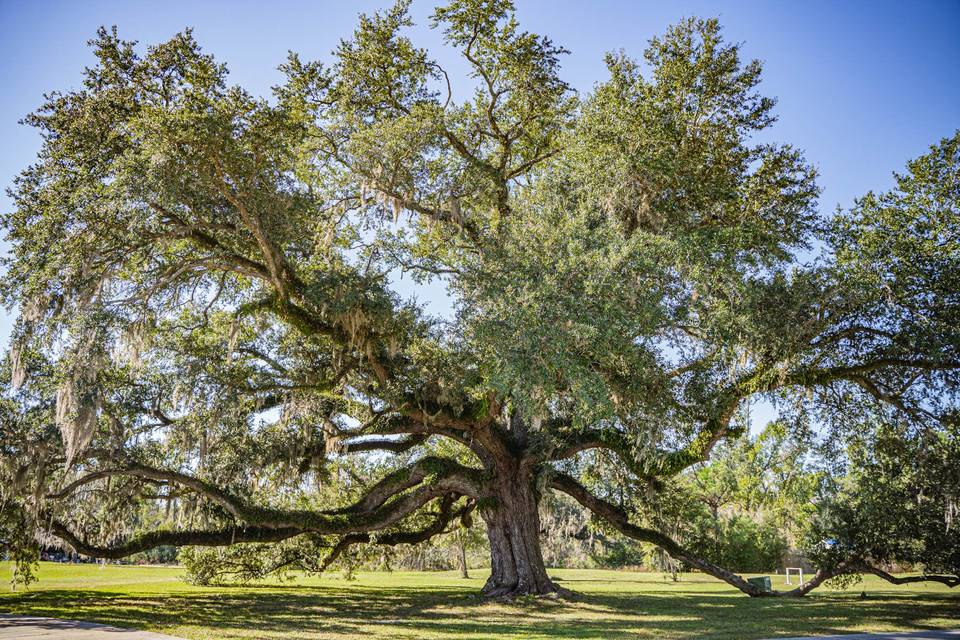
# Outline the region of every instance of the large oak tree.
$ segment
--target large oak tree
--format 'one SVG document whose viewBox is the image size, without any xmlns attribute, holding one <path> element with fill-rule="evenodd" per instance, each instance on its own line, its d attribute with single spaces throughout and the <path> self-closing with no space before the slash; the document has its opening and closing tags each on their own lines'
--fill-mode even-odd
<svg viewBox="0 0 960 640">
<path fill-rule="evenodd" d="M 580 97 L 560 77 L 561 46 L 518 27 L 510 0 L 456 0 L 434 12 L 433 23 L 470 71 L 465 86 L 407 37 L 407 2 L 368 17 L 337 47 L 331 67 L 290 56 L 270 99 L 228 84 L 226 71 L 185 32 L 143 53 L 105 29 L 92 43 L 97 59 L 79 90 L 52 94 L 27 121 L 43 136 L 43 149 L 11 189 L 16 208 L 3 219 L 12 251 L 3 282 L 5 301 L 21 309 L 9 358 L 11 383 L 2 406 L 3 486 L 8 512 L 88 555 L 115 559 L 160 545 L 227 545 L 305 538 L 329 542 L 336 553 L 353 542 L 392 544 L 427 539 L 475 511 L 486 525 L 493 569 L 483 592 L 492 597 L 556 592 L 540 554 L 538 502 L 548 490 L 566 493 L 625 535 L 650 544 L 753 595 L 771 594 L 704 560 L 587 487 L 577 475 L 578 460 L 602 451 L 644 492 L 707 458 L 716 443 L 744 432 L 744 407 L 758 394 L 797 398 L 823 421 L 841 422 L 845 412 L 896 413 L 931 429 L 955 406 L 960 354 L 957 138 L 944 142 L 891 194 L 867 197 L 848 215 L 817 216 L 815 172 L 793 147 L 755 142 L 774 121 L 774 101 L 758 93 L 761 65 L 742 60 L 740 47 L 723 41 L 717 21 L 688 19 L 649 43 L 643 64 L 617 54 L 606 59 L 610 77 Z M 400 277 L 445 283 L 454 308 L 450 318 L 433 318 L 390 286 Z M 384 470 L 336 494 L 321 490 L 335 465 L 354 455 L 372 456 Z M 174 505 L 182 517 L 164 519 L 156 504 Z M 792 594 L 803 594 L 827 576 L 826 572 Z"/>
</svg>

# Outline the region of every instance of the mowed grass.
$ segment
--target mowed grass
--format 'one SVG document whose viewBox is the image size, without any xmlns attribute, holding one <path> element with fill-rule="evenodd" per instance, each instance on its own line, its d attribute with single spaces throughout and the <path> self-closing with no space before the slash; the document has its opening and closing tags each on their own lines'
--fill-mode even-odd
<svg viewBox="0 0 960 640">
<path fill-rule="evenodd" d="M 443 638 L 604 639 L 634 638 L 669 639 L 715 638 L 746 639 L 852 632 L 942 628 L 960 628 L 960 594 L 933 583 L 898 588 L 871 577 L 847 592 L 822 588 L 804 599 L 751 599 L 711 577 L 686 573 L 678 583 L 668 581 L 660 574 L 594 570 L 550 570 L 564 586 L 579 593 L 573 601 L 530 600 L 493 604 L 477 598 L 485 573 L 477 570 L 465 581 L 452 572 L 360 573 L 357 580 L 347 581 L 334 574 L 251 586 L 197 587 L 181 582 L 182 570 L 174 567 L 97 566 L 41 563 L 40 580 L 27 591 L 0 592 L 0 612 L 86 620 L 150 630 L 190 639 L 325 639 L 368 638 L 397 639 Z M 1 575 L 10 576 L 10 563 L 0 563 Z"/>
</svg>

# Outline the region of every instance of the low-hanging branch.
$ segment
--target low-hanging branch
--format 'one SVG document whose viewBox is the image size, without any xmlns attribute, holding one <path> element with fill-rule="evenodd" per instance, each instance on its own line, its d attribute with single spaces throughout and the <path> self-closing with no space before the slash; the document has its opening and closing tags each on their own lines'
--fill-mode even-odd
<svg viewBox="0 0 960 640">
<path fill-rule="evenodd" d="M 479 476 L 477 471 L 441 458 L 427 458 L 417 462 L 412 469 L 405 469 L 389 475 L 371 488 L 365 496 L 352 505 L 339 509 L 323 511 L 291 510 L 252 506 L 245 501 L 207 482 L 186 474 L 132 463 L 120 469 L 100 470 L 79 478 L 48 498 L 61 499 L 70 497 L 78 488 L 101 479 L 116 476 L 125 476 L 173 483 L 192 489 L 222 507 L 243 525 L 253 525 L 259 528 L 327 534 L 345 534 L 377 530 L 391 525 L 416 511 L 435 498 L 450 493 L 475 497 L 479 494 Z M 147 537 L 137 544 L 146 544 L 154 538 Z M 160 540 L 165 533 L 157 533 Z"/>
<path fill-rule="evenodd" d="M 753 597 L 774 596 L 801 596 L 811 591 L 827 580 L 850 570 L 850 564 L 842 564 L 829 570 L 818 571 L 811 579 L 794 589 L 787 591 L 766 590 L 751 583 L 737 574 L 699 557 L 684 548 L 670 537 L 656 530 L 637 526 L 629 522 L 629 518 L 625 511 L 613 504 L 595 496 L 573 478 L 563 473 L 557 472 L 551 475 L 549 486 L 572 497 L 579 503 L 616 528 L 619 532 L 628 537 L 643 542 L 652 543 L 665 551 L 674 558 L 717 578 Z"/>
<path fill-rule="evenodd" d="M 873 574 L 892 584 L 899 585 L 927 582 L 935 582 L 951 588 L 960 587 L 960 575 L 949 575 L 927 574 L 903 576 L 895 576 L 875 566 L 863 562 L 858 568 L 859 570 Z"/>
<path fill-rule="evenodd" d="M 239 523 L 235 526 L 212 531 L 194 530 L 173 531 L 167 530 L 157 530 L 136 535 L 124 542 L 105 546 L 88 543 L 73 532 L 67 524 L 54 517 L 49 517 L 51 532 L 68 543 L 79 553 L 98 558 L 117 559 L 161 546 L 226 546 L 243 542 L 275 542 L 306 533 L 333 535 L 352 535 L 386 528 L 416 512 L 422 507 L 439 497 L 457 495 L 455 488 L 441 482 L 436 485 L 422 488 L 399 498 L 385 507 L 367 512 L 348 515 L 324 516 L 314 513 L 297 512 L 293 515 L 289 514 L 279 522 L 273 521 L 256 524 Z"/>
<path fill-rule="evenodd" d="M 449 494 L 440 500 L 437 513 L 430 524 L 416 530 L 391 532 L 374 536 L 369 533 L 356 533 L 343 536 L 339 539 L 320 563 L 318 570 L 324 571 L 354 544 L 373 544 L 387 546 L 396 546 L 402 544 L 415 545 L 447 532 L 451 522 L 467 518 L 476 509 L 476 502 L 472 500 L 454 511 L 452 508 L 457 498 Z"/>
<path fill-rule="evenodd" d="M 239 543 L 256 543 L 279 542 L 306 533 L 303 529 L 295 527 L 240 526 L 223 528 L 216 530 L 185 530 L 177 531 L 159 530 L 136 535 L 124 542 L 110 545 L 99 545 L 90 543 L 76 535 L 68 525 L 55 518 L 49 519 L 50 532 L 70 545 L 77 553 L 91 557 L 116 560 L 163 546 L 227 546 Z"/>
<path fill-rule="evenodd" d="M 928 574 L 911 576 L 895 576 L 880 569 L 859 557 L 853 556 L 842 559 L 829 568 L 817 570 L 812 577 L 797 587 L 788 591 L 769 590 L 756 586 L 735 573 L 697 556 L 668 536 L 656 530 L 637 526 L 629 522 L 627 513 L 612 503 L 595 496 L 569 475 L 556 472 L 551 475 L 549 486 L 568 495 L 618 530 L 622 534 L 632 539 L 653 544 L 662 549 L 676 559 L 717 578 L 753 597 L 793 597 L 802 596 L 817 588 L 827 580 L 846 574 L 861 572 L 871 573 L 893 584 L 897 585 L 924 582 L 936 582 L 952 588 L 960 585 L 960 576 Z"/>
</svg>

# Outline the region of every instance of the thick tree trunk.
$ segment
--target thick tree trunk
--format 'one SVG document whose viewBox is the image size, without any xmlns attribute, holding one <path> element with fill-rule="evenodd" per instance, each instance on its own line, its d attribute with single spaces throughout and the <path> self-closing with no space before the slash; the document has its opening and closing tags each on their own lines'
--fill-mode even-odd
<svg viewBox="0 0 960 640">
<path fill-rule="evenodd" d="M 522 595 L 540 595 L 555 594 L 562 591 L 548 578 L 541 551 L 539 535 L 540 527 L 536 493 L 529 478 L 521 474 L 507 474 L 500 477 L 495 488 L 495 501 L 481 510 L 481 514 L 487 526 L 487 533 L 491 550 L 491 574 L 482 591 L 484 596 L 490 598 L 509 598 Z"/>
</svg>

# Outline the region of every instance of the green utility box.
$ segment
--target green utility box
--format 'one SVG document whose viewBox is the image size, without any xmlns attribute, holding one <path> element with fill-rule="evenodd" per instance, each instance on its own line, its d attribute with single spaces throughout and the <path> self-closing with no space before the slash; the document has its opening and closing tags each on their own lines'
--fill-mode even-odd
<svg viewBox="0 0 960 640">
<path fill-rule="evenodd" d="M 757 587 L 768 591 L 772 589 L 771 579 L 767 576 L 758 577 L 748 578 L 747 582 Z"/>
</svg>

